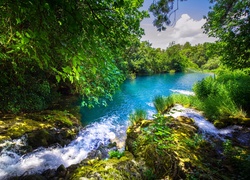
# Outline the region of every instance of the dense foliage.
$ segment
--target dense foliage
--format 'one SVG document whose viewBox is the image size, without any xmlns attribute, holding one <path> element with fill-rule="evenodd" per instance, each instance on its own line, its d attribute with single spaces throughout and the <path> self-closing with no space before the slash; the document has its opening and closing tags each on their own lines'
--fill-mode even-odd
<svg viewBox="0 0 250 180">
<path fill-rule="evenodd" d="M 206 116 L 211 120 L 222 119 L 227 119 L 230 117 L 243 117 L 250 114 L 249 104 L 250 100 L 250 76 L 241 71 L 237 71 L 235 72 L 225 72 L 219 75 L 215 78 L 211 77 L 206 78 L 203 80 L 195 84 L 194 89 L 196 95 L 200 102 L 199 108 L 204 111 Z"/>
<path fill-rule="evenodd" d="M 211 36 L 216 37 L 222 42 L 221 45 L 222 62 L 230 67 L 234 69 L 242 69 L 250 67 L 250 8 L 250 0 L 214 0 L 215 3 L 212 9 L 208 14 L 206 18 L 207 22 L 204 26 L 206 33 Z"/>
<path fill-rule="evenodd" d="M 190 69 L 196 70 L 200 69 L 205 70 L 212 70 L 218 68 L 220 64 L 220 56 L 218 53 L 210 52 L 218 45 L 214 43 L 208 43 L 200 44 L 192 46 L 188 41 L 183 45 L 173 43 L 165 50 L 158 48 L 157 49 L 153 48 L 149 42 L 141 42 L 139 46 L 134 46 L 133 50 L 130 51 L 130 57 L 127 62 L 128 73 L 143 74 L 149 74 L 171 72 L 184 72 Z"/>
<path fill-rule="evenodd" d="M 1 19 L 0 30 L 0 88 L 1 86 L 0 97 L 1 103 L 0 107 L 1 111 L 39 110 L 47 107 L 51 101 L 51 92 L 78 93 L 84 97 L 83 105 L 87 105 L 91 106 L 97 103 L 104 103 L 98 97 L 105 97 L 110 98 L 114 91 L 124 79 L 122 71 L 123 63 L 124 59 L 121 58 L 131 42 L 136 42 L 143 32 L 140 26 L 140 22 L 148 13 L 137 10 L 143 4 L 143 0 L 116 0 L 94 1 L 88 0 L 66 1 L 57 0 L 53 1 L 46 0 L 38 1 L 27 1 L 23 0 L 19 1 L 4 0 L 0 2 L 0 15 Z"/>
</svg>

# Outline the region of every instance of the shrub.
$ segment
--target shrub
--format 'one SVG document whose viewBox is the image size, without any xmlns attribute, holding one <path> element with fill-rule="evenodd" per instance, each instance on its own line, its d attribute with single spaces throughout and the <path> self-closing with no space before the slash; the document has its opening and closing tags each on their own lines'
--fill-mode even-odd
<svg viewBox="0 0 250 180">
<path fill-rule="evenodd" d="M 228 91 L 229 94 L 232 99 L 233 99 L 237 106 L 248 112 L 250 112 L 249 101 L 250 103 L 250 76 L 242 71 L 238 71 L 240 70 L 232 72 L 227 72 L 223 74 L 220 75 L 217 79 L 218 82 L 224 84 L 224 85 Z"/>
<path fill-rule="evenodd" d="M 232 165 L 231 170 L 231 171 L 233 170 L 235 172 L 237 180 L 238 179 L 249 179 L 250 177 L 249 171 L 250 169 L 250 156 L 243 148 L 235 146 L 234 147 L 232 143 L 230 140 L 226 140 L 223 144 L 223 148 L 224 162 L 226 164 L 230 163 Z"/>
<path fill-rule="evenodd" d="M 163 113 L 170 109 L 172 106 L 173 108 L 174 103 L 173 98 L 170 96 L 166 97 L 162 96 L 156 96 L 153 101 L 155 107 L 158 112 L 159 113 Z"/>
<path fill-rule="evenodd" d="M 250 102 L 250 77 L 242 72 L 238 71 L 233 72 L 221 74 L 216 78 L 208 77 L 199 82 L 195 84 L 193 89 L 195 93 L 197 98 L 201 102 L 197 104 L 199 109 L 204 111 L 205 115 L 211 120 L 228 118 L 230 116 L 237 117 L 245 115 L 244 111 L 249 111 L 248 102 Z"/>
<path fill-rule="evenodd" d="M 39 111 L 48 108 L 48 107 L 53 100 L 54 98 L 58 97 L 58 94 L 51 89 L 49 82 L 45 80 L 43 81 L 38 82 L 33 78 L 28 79 L 30 80 L 27 79 L 23 86 L 15 86 L 14 84 L 10 84 L 7 86 L 2 87 L 0 94 L 0 98 L 2 102 L 0 106 L 1 111 L 6 112 L 14 113 L 18 113 L 22 111 L 28 112 L 35 111 Z"/>
<path fill-rule="evenodd" d="M 147 118 L 147 112 L 144 110 L 140 109 L 136 109 L 135 112 L 129 115 L 129 119 L 131 123 L 135 123 L 139 121 L 143 120 Z"/>
<path fill-rule="evenodd" d="M 182 94 L 172 94 L 171 97 L 172 98 L 174 103 L 182 104 L 184 106 L 190 106 L 192 103 L 192 98 L 189 96 Z"/>
<path fill-rule="evenodd" d="M 193 89 L 195 93 L 195 94 L 199 99 L 203 100 L 207 98 L 209 97 L 207 96 L 212 96 L 217 94 L 218 92 L 218 85 L 214 79 L 210 76 L 206 78 L 201 81 L 197 82 L 194 86 Z"/>
</svg>

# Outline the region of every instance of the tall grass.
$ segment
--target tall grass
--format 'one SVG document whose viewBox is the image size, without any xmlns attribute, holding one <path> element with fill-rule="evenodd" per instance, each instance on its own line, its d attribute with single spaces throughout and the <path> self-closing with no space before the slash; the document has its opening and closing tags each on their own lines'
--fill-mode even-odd
<svg viewBox="0 0 250 180">
<path fill-rule="evenodd" d="M 129 119 L 132 124 L 134 124 L 142 120 L 147 119 L 147 112 L 144 110 L 140 109 L 136 109 L 135 112 L 129 115 Z"/>
<path fill-rule="evenodd" d="M 173 94 L 170 96 L 173 100 L 174 104 L 179 103 L 177 104 L 182 104 L 184 106 L 188 107 L 192 105 L 193 105 L 193 99 L 192 97 L 194 96 L 189 96 L 182 94 Z"/>
<path fill-rule="evenodd" d="M 217 120 L 231 118 L 229 117 L 239 118 L 243 117 L 250 116 L 250 76 L 241 71 L 230 72 L 222 73 L 215 78 L 210 76 L 196 83 L 193 88 L 196 96 L 188 96 L 180 94 L 173 94 L 167 97 L 161 96 L 156 96 L 153 101 L 155 107 L 158 112 L 159 113 L 163 114 L 177 103 L 181 104 L 187 107 L 191 106 L 200 110 L 204 112 L 205 116 L 212 121 Z"/>
<path fill-rule="evenodd" d="M 170 109 L 172 106 L 173 108 L 174 103 L 173 98 L 170 96 L 166 97 L 162 96 L 157 96 L 153 99 L 153 103 L 155 107 L 158 112 L 159 113 L 163 113 Z"/>
<path fill-rule="evenodd" d="M 230 117 L 241 117 L 246 116 L 245 111 L 249 113 L 249 107 L 248 103 L 250 102 L 250 77 L 242 72 L 240 71 L 231 72 L 219 75 L 217 78 L 208 77 L 199 82 L 195 84 L 193 89 L 195 93 L 197 98 L 200 102 L 198 106 L 200 110 L 204 111 L 205 115 L 211 120 L 220 119 L 224 119 Z"/>
</svg>

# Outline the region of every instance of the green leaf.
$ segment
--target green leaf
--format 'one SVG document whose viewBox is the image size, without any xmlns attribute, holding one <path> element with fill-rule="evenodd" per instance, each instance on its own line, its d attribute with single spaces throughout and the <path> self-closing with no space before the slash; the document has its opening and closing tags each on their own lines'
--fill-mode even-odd
<svg viewBox="0 0 250 180">
<path fill-rule="evenodd" d="M 21 22 L 20 18 L 16 18 L 17 25 L 18 24 L 22 23 Z"/>
<path fill-rule="evenodd" d="M 56 75 L 56 78 L 57 82 L 60 82 L 61 78 L 59 75 Z"/>
<path fill-rule="evenodd" d="M 29 41 L 29 39 L 25 37 L 23 37 L 21 41 L 22 44 L 27 44 Z"/>
<path fill-rule="evenodd" d="M 94 67 L 91 69 L 93 74 L 95 75 L 96 73 L 97 68 L 95 67 Z"/>
<path fill-rule="evenodd" d="M 69 76 L 69 79 L 72 84 L 74 80 L 73 76 Z"/>
<path fill-rule="evenodd" d="M 30 34 L 26 32 L 25 35 L 29 38 L 32 36 L 28 35 Z"/>
<path fill-rule="evenodd" d="M 71 72 L 71 68 L 68 66 L 67 66 L 63 68 L 63 72 L 70 74 Z"/>
</svg>

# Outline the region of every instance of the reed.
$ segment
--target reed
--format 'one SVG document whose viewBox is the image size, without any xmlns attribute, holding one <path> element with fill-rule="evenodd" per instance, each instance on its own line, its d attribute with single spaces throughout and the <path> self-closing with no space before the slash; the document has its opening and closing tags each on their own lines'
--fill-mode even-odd
<svg viewBox="0 0 250 180">
<path fill-rule="evenodd" d="M 174 102 L 172 97 L 170 96 L 166 97 L 162 96 L 157 96 L 153 99 L 153 103 L 157 111 L 157 112 L 162 114 L 168 110 L 172 107 L 174 106 Z"/>
<path fill-rule="evenodd" d="M 142 120 L 147 119 L 147 112 L 145 110 L 141 109 L 137 109 L 133 112 L 135 113 L 130 114 L 129 117 L 130 122 L 133 123 L 133 124 Z"/>
</svg>

